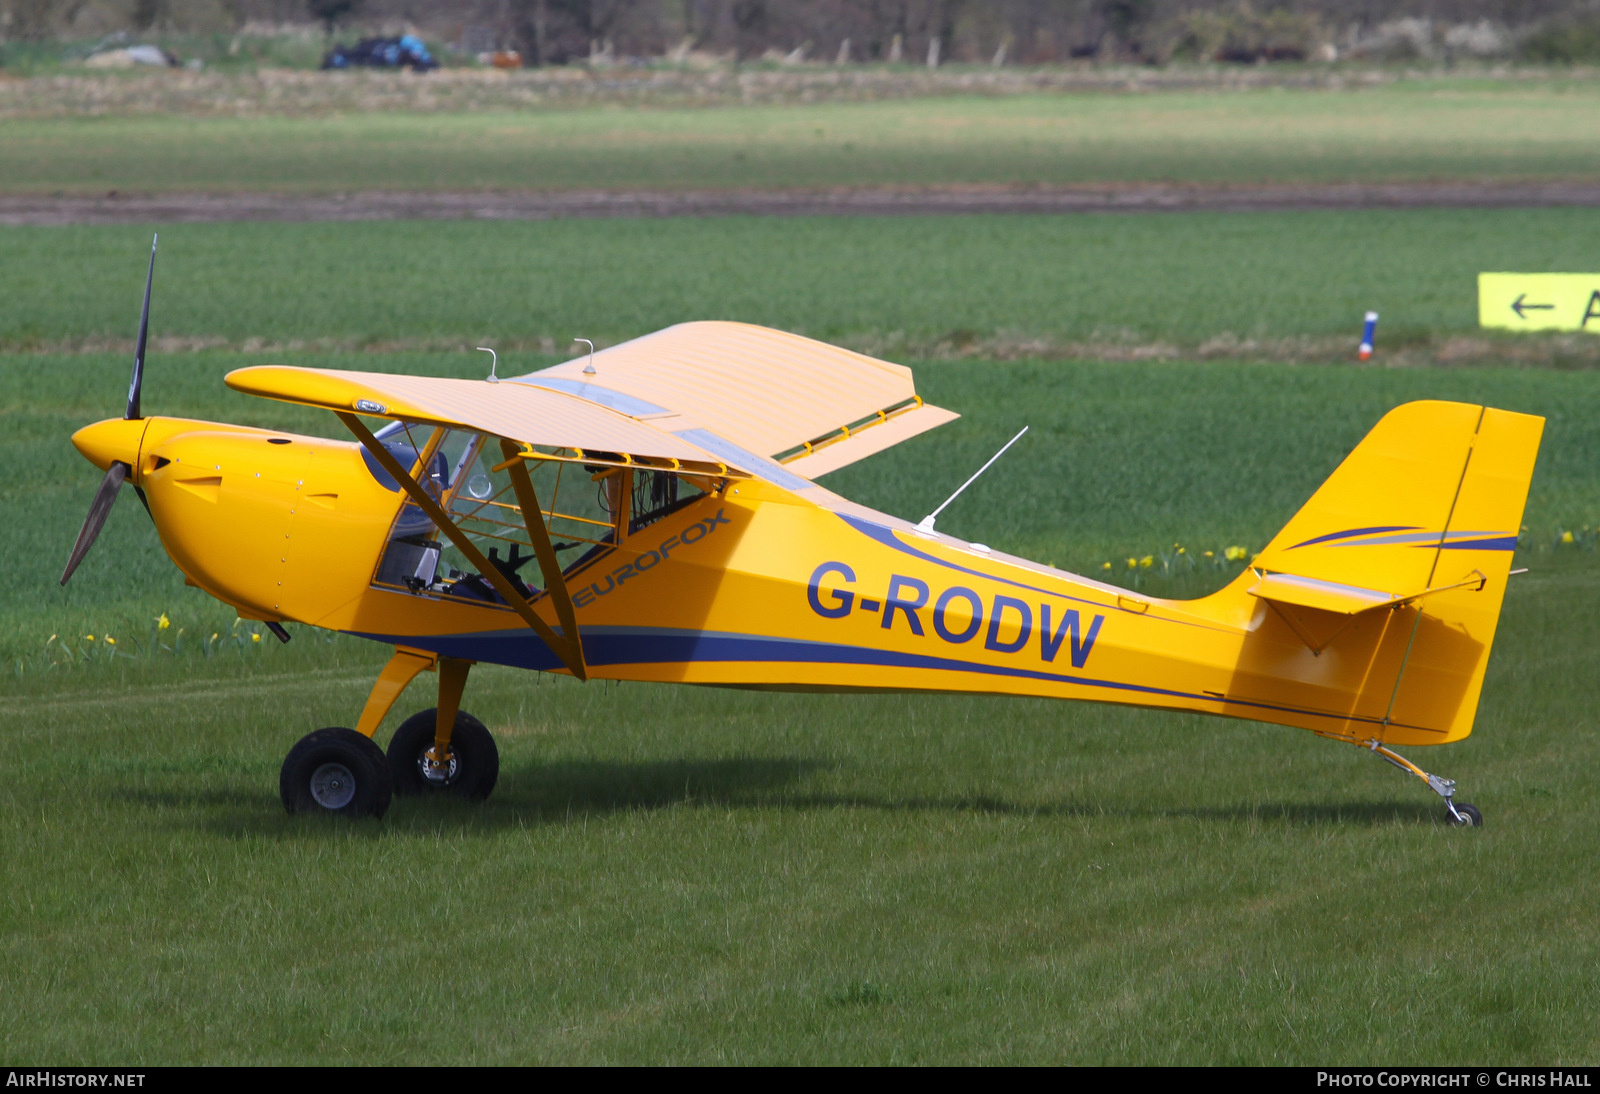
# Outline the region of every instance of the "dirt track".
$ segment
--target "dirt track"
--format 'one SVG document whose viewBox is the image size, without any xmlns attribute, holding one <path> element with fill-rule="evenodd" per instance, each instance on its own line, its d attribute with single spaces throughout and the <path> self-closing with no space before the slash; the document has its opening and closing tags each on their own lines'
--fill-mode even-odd
<svg viewBox="0 0 1600 1094">
<path fill-rule="evenodd" d="M 0 225 L 40 225 L 247 221 L 345 221 L 411 219 L 510 219 L 705 217 L 736 215 L 841 216 L 924 215 L 991 213 L 1091 213 L 1171 211 L 1257 211 L 1339 209 L 1600 206 L 1600 182 L 1555 183 L 1414 183 L 1206 187 L 1154 185 L 1048 188 L 847 189 L 815 191 L 749 190 L 508 192 L 367 192 L 320 196 L 263 193 L 0 197 Z"/>
</svg>

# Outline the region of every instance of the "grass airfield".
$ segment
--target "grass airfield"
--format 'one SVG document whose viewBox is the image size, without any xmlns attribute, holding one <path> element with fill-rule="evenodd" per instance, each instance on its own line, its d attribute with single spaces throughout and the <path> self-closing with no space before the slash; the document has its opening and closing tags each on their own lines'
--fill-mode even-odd
<svg viewBox="0 0 1600 1094">
<path fill-rule="evenodd" d="M 302 628 L 281 648 L 183 584 L 133 497 L 125 497 L 68 590 L 55 583 L 98 477 L 66 440 L 73 428 L 121 409 L 148 233 L 142 228 L 0 229 L 0 582 L 0 720 L 10 776 L 0 787 L 0 1059 L 7 1063 L 996 1062 L 1593 1064 L 1600 1055 L 1600 884 L 1596 880 L 1600 606 L 1600 392 L 1582 341 L 1486 339 L 1475 331 L 1472 274 L 1492 268 L 1582 268 L 1594 251 L 1592 210 L 1032 218 L 162 227 L 146 411 L 334 433 L 331 417 L 228 393 L 222 374 L 261 361 L 481 376 L 479 344 L 501 345 L 503 374 L 540 367 L 575 334 L 615 341 L 686 317 L 748 318 L 882 352 L 916 366 L 920 392 L 964 418 L 824 480 L 847 496 L 915 520 L 1025 423 L 1034 431 L 940 519 L 951 532 L 1163 595 L 1200 595 L 1233 573 L 1203 552 L 1263 545 L 1386 409 L 1411 397 L 1485 401 L 1549 418 L 1517 563 L 1473 738 L 1412 758 L 1457 780 L 1488 826 L 1449 830 L 1436 796 L 1358 750 L 1275 727 L 1103 706 L 959 696 L 820 696 L 596 684 L 480 667 L 465 700 L 501 743 L 502 782 L 484 807 L 398 801 L 383 821 L 341 825 L 285 816 L 275 793 L 281 757 L 310 728 L 353 722 L 385 650 Z M 1348 364 L 1364 308 L 1382 309 L 1379 366 Z M 430 701 L 425 677 L 379 734 Z M 1470 367 L 1437 367 L 1463 342 Z"/>
<path fill-rule="evenodd" d="M 250 671 L 174 672 L 5 703 L 14 771 L 0 803 L 6 829 L 4 1058 L 70 1062 L 722 1062 L 1585 1063 L 1597 1054 L 1593 842 L 1594 572 L 1530 574 L 1513 592 L 1476 737 L 1439 762 L 1489 814 L 1483 831 L 1448 830 L 1432 797 L 1354 749 L 1255 725 L 971 697 L 826 697 L 573 685 L 491 670 L 474 673 L 470 706 L 494 728 L 502 748 L 502 785 L 483 808 L 399 803 L 382 823 L 330 824 L 285 817 L 274 792 L 279 757 L 303 726 L 345 720 L 370 678 L 355 665 L 320 669 L 310 657 Z"/>
</svg>

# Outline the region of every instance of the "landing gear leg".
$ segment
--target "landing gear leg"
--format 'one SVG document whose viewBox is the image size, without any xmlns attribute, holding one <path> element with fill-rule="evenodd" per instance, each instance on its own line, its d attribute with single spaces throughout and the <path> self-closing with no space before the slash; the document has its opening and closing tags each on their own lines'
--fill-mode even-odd
<svg viewBox="0 0 1600 1094">
<path fill-rule="evenodd" d="M 436 709 L 422 711 L 407 719 L 391 737 L 387 756 L 395 793 L 404 796 L 445 795 L 479 802 L 488 798 L 498 778 L 498 751 L 491 733 L 476 718 L 458 708 L 472 661 L 444 658 L 439 661 L 439 701 Z"/>
<path fill-rule="evenodd" d="M 433 654 L 404 649 L 397 647 L 394 655 L 382 671 L 371 692 L 355 729 L 369 739 L 373 737 L 383 719 L 403 691 L 415 677 L 424 671 L 433 669 L 438 660 Z"/>
<path fill-rule="evenodd" d="M 1481 812 L 1472 804 L 1454 802 L 1455 781 L 1428 772 L 1374 740 L 1369 740 L 1362 742 L 1354 742 L 1369 749 L 1394 766 L 1421 779 L 1444 799 L 1451 825 L 1459 827 L 1481 827 L 1483 823 Z"/>
<path fill-rule="evenodd" d="M 436 708 L 434 746 L 424 755 L 423 760 L 435 774 L 446 770 L 452 759 L 451 744 L 464 688 L 473 662 L 454 658 L 442 658 L 439 665 L 438 704 Z"/>
</svg>

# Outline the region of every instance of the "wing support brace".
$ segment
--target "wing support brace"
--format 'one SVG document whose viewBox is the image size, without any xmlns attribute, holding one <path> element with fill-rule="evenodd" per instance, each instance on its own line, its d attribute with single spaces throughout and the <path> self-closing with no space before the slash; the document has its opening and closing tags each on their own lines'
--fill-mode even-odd
<svg viewBox="0 0 1600 1094">
<path fill-rule="evenodd" d="M 529 536 L 564 633 L 558 633 L 540 617 L 500 570 L 486 559 L 469 537 L 448 517 L 435 499 L 423 488 L 353 413 L 336 411 L 338 417 L 411 498 L 510 606 L 579 680 L 588 680 L 587 669 L 575 617 L 574 608 L 547 532 L 542 523 L 532 486 L 524 468 L 519 482 L 514 471 L 512 478 Z M 502 450 L 510 443 L 502 439 Z"/>
<path fill-rule="evenodd" d="M 507 469 L 537 561 L 564 633 L 572 637 L 573 654 L 579 666 L 574 672 L 581 678 L 585 678 L 586 671 L 573 602 L 547 530 L 541 518 L 541 509 L 526 464 L 517 460 Z M 501 437 L 500 446 L 503 455 L 508 462 L 519 450 L 515 443 Z"/>
</svg>

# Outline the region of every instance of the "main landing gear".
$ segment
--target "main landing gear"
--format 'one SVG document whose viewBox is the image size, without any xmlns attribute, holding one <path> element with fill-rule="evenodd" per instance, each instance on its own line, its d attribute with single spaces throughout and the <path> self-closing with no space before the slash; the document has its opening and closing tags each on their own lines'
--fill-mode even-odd
<svg viewBox="0 0 1600 1094">
<path fill-rule="evenodd" d="M 1352 742 L 1373 752 L 1402 771 L 1422 779 L 1427 785 L 1444 799 L 1450 825 L 1457 827 L 1483 827 L 1482 812 L 1472 804 L 1454 802 L 1455 781 L 1429 773 L 1374 740 L 1369 740 Z"/>
<path fill-rule="evenodd" d="M 480 802 L 489 797 L 497 781 L 499 761 L 497 748 L 488 728 L 467 712 L 457 713 L 441 759 L 437 743 L 437 710 L 429 709 L 409 717 L 393 734 L 387 752 L 387 763 L 395 794 L 404 797 L 447 795 Z"/>
<path fill-rule="evenodd" d="M 489 797 L 498 778 L 499 755 L 490 731 L 474 717 L 458 708 L 472 662 L 398 648 L 375 684 L 355 730 L 338 726 L 317 730 L 299 741 L 286 757 L 280 776 L 280 796 L 289 813 L 383 816 L 393 796 L 445 795 L 479 802 Z M 438 706 L 410 717 L 393 733 L 386 756 L 371 737 L 406 686 L 421 672 L 436 668 L 439 676 Z"/>
</svg>

